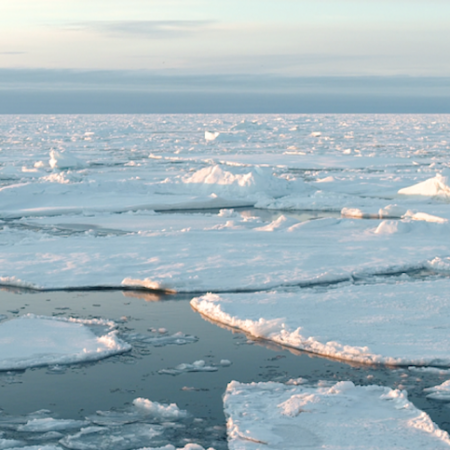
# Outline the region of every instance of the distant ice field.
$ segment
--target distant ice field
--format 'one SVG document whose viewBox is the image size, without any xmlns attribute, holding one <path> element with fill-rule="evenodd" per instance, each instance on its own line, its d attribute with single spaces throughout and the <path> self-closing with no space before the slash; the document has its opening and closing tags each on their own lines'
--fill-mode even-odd
<svg viewBox="0 0 450 450">
<path fill-rule="evenodd" d="M 448 230 L 450 188 L 447 180 L 449 116 L 443 115 L 291 115 L 283 116 L 193 115 L 59 116 L 2 116 L 0 123 L 0 284 L 45 289 L 136 286 L 186 292 L 251 290 L 346 279 L 354 274 L 405 271 L 427 268 L 432 260 L 450 255 L 445 236 Z M 302 225 L 297 213 L 304 211 L 343 218 L 339 220 L 311 221 Z M 279 213 L 270 222 L 258 213 L 242 214 L 240 208 Z M 353 219 L 372 218 L 371 223 Z M 204 216 L 190 213 L 204 211 Z"/>
</svg>

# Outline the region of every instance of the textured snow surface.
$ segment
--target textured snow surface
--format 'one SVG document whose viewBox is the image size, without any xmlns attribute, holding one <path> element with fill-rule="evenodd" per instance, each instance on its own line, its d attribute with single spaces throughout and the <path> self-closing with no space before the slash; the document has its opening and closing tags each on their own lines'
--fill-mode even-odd
<svg viewBox="0 0 450 450">
<path fill-rule="evenodd" d="M 132 347 L 118 338 L 112 322 L 97 319 L 89 320 L 57 318 L 29 314 L 0 323 L 0 370 L 14 370 L 37 366 L 56 364 L 67 364 L 98 360 L 113 355 L 129 351 Z M 89 326 L 103 329 L 99 336 L 92 331 Z M 33 426 L 39 426 L 36 422 Z"/>
<path fill-rule="evenodd" d="M 449 212 L 447 205 L 449 116 L 277 115 L 243 116 L 231 115 L 120 116 L 2 116 L 0 164 L 0 284 L 35 289 L 138 286 L 142 288 L 197 292 L 269 288 L 301 283 L 336 280 L 363 272 L 367 274 L 424 267 L 432 260 L 450 256 L 447 240 Z M 342 213 L 347 219 L 316 221 L 302 228 L 297 210 Z M 260 214 L 235 209 L 257 205 Z M 368 217 L 376 219 L 367 223 L 350 218 Z"/>
<path fill-rule="evenodd" d="M 437 427 L 427 414 L 417 409 L 407 398 L 406 392 L 378 386 L 359 387 L 350 382 L 340 382 L 330 387 L 313 387 L 285 385 L 273 382 L 245 384 L 232 381 L 228 386 L 224 399 L 229 446 L 230 450 L 282 449 L 287 450 L 302 448 L 315 449 L 378 449 L 383 450 L 393 448 L 414 450 L 425 449 L 434 450 L 450 448 L 450 440 L 448 434 Z"/>
<path fill-rule="evenodd" d="M 448 295 L 450 279 L 428 281 L 380 283 L 376 285 L 350 285 L 330 290 L 299 290 L 293 293 L 271 292 L 244 294 L 209 294 L 192 299 L 191 305 L 206 317 L 242 330 L 254 336 L 322 355 L 352 361 L 367 363 L 450 366 L 450 336 L 448 332 L 448 325 L 450 318 L 450 300 Z"/>
</svg>

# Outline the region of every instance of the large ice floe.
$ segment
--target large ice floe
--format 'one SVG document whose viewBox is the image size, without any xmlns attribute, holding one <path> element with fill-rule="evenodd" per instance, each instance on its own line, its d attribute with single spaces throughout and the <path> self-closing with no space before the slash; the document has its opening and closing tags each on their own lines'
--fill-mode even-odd
<svg viewBox="0 0 450 450">
<path fill-rule="evenodd" d="M 326 290 L 299 290 L 293 293 L 271 292 L 220 295 L 210 294 L 192 300 L 191 305 L 206 317 L 239 329 L 256 337 L 269 340 L 292 347 L 330 357 L 370 364 L 417 365 L 450 366 L 450 356 L 447 349 L 450 345 L 448 329 L 450 299 L 447 294 L 450 284 L 448 279 L 443 280 L 388 283 L 379 283 L 375 285 L 352 285 Z"/>
<path fill-rule="evenodd" d="M 0 370 L 15 370 L 38 366 L 58 364 L 68 364 L 99 360 L 109 356 L 129 351 L 132 347 L 118 338 L 112 322 L 99 319 L 84 320 L 80 319 L 50 317 L 28 314 L 9 320 L 0 323 Z M 97 329 L 95 334 L 91 328 Z"/>
<path fill-rule="evenodd" d="M 289 450 L 302 448 L 315 449 L 366 449 L 381 450 L 394 448 L 405 449 L 421 449 L 434 450 L 450 448 L 450 439 L 447 432 L 440 430 L 431 420 L 427 414 L 419 410 L 408 400 L 406 392 L 378 386 L 369 386 L 359 387 L 350 382 L 342 382 L 329 386 L 291 386 L 272 382 L 244 384 L 233 381 L 228 386 L 224 399 L 225 411 L 227 418 L 228 441 L 230 450 L 282 449 Z"/>
</svg>

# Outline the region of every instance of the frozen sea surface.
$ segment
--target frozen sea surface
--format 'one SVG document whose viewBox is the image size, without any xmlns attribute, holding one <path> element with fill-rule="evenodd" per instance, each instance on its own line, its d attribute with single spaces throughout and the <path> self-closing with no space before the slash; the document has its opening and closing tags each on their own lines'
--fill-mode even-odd
<svg viewBox="0 0 450 450">
<path fill-rule="evenodd" d="M 4 285 L 48 289 L 136 286 L 191 292 L 254 290 L 327 280 L 332 281 L 351 278 L 351 274 L 408 271 L 426 267 L 434 258 L 449 256 L 450 250 L 444 237 L 448 232 L 448 141 L 449 116 L 258 116 L 208 115 L 140 116 L 3 116 L 0 125 L 0 247 L 0 282 Z M 304 228 L 291 213 L 305 210 L 338 213 L 345 211 L 344 216 L 377 218 L 367 223 L 350 219 L 308 223 Z M 257 214 L 243 214 L 233 208 L 243 207 L 282 212 L 287 220 L 275 217 L 271 226 Z M 163 211 L 179 211 L 167 216 Z M 189 213 L 204 210 L 203 215 Z"/>
<path fill-rule="evenodd" d="M 1 116 L 0 127 L 0 286 L 50 295 L 50 291 L 108 289 L 124 289 L 128 296 L 146 295 L 149 300 L 162 291 L 203 298 L 203 314 L 261 338 L 322 355 L 344 359 L 352 363 L 449 366 L 445 292 L 450 272 L 449 220 L 450 176 L 448 159 L 450 115 L 294 115 L 278 116 L 196 115 L 62 116 Z M 117 327 L 116 345 L 130 351 L 91 363 L 79 360 L 62 360 L 44 368 L 27 369 L 23 377 L 35 370 L 46 379 L 61 375 L 68 384 L 66 373 L 90 363 L 99 368 L 115 360 L 115 369 L 128 379 L 127 363 L 138 350 L 140 358 L 160 348 L 164 356 L 173 349 L 178 357 L 155 364 L 149 372 L 166 381 L 211 376 L 242 381 L 287 381 L 270 372 L 266 379 L 245 379 L 241 372 L 231 375 L 236 363 L 225 354 L 213 361 L 202 354 L 183 353 L 180 349 L 194 348 L 202 340 L 195 331 L 180 326 L 165 333 L 156 329 L 127 330 L 121 314 L 96 313 L 90 312 L 61 310 L 61 317 L 82 320 L 113 320 Z M 414 370 L 399 371 L 405 379 L 427 377 L 418 392 L 413 382 L 408 385 L 412 400 L 444 428 L 446 375 Z M 47 317 L 60 314 L 42 306 L 33 311 L 12 306 L 0 313 L 0 331 L 25 320 L 28 312 Z M 185 411 L 191 403 L 138 393 L 112 405 L 102 405 L 98 394 L 97 410 L 121 409 L 138 397 L 166 404 L 175 402 Z M 93 344 L 105 334 L 80 321 L 84 342 Z M 337 380 L 366 384 L 351 369 Z M 385 369 L 385 375 L 371 384 L 395 386 L 387 380 L 399 373 Z M 185 385 L 184 395 L 202 394 L 204 386 Z M 5 383 L 14 390 L 18 374 L 5 372 Z M 20 417 L 45 407 L 42 397 L 36 407 L 17 413 Z M 187 442 L 164 440 L 161 445 L 185 446 Z M 0 435 L 0 440 L 21 440 L 21 436 Z M 71 413 L 60 420 L 85 420 Z M 206 293 L 220 296 L 220 301 L 209 302 Z M 324 378 L 340 372 L 336 364 Z M 231 366 L 220 365 L 222 358 L 232 361 Z M 11 406 L 5 395 L 0 406 Z M 47 445 L 59 445 L 54 435 Z M 127 442 L 125 431 L 117 438 Z M 439 414 L 431 412 L 436 401 Z M 217 443 L 198 441 L 203 446 Z"/>
</svg>

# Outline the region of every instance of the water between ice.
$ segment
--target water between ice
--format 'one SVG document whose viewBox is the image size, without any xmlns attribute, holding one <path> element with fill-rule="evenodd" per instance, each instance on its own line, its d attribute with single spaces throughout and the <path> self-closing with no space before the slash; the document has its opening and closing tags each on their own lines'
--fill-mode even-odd
<svg viewBox="0 0 450 450">
<path fill-rule="evenodd" d="M 351 365 L 284 348 L 266 342 L 251 340 L 241 333 L 210 323 L 192 310 L 189 304 L 190 296 L 162 296 L 154 293 L 109 291 L 85 292 L 36 292 L 0 290 L 0 314 L 10 319 L 28 313 L 52 316 L 112 319 L 119 324 L 120 335 L 133 346 L 132 351 L 96 362 L 66 366 L 33 368 L 25 371 L 0 372 L 0 407 L 5 414 L 21 418 L 37 410 L 48 409 L 52 418 L 83 420 L 99 411 L 119 411 L 130 406 L 135 399 L 140 397 L 162 403 L 174 403 L 197 419 L 187 435 L 187 428 L 174 428 L 167 443 L 179 444 L 185 437 L 206 447 L 226 448 L 226 433 L 222 399 L 226 386 L 232 380 L 246 382 L 271 380 L 282 382 L 301 377 L 311 382 L 349 380 L 361 385 L 374 384 L 407 389 L 410 398 L 417 407 L 427 412 L 442 429 L 450 431 L 450 410 L 443 403 L 426 397 L 425 389 L 445 381 L 449 374 L 363 366 Z M 183 345 L 169 345 L 155 346 L 153 341 L 143 339 L 143 335 L 158 335 L 162 338 L 180 332 L 198 337 Z M 8 439 L 21 438 L 19 434 L 0 428 Z M 172 370 L 180 367 L 195 370 L 195 361 L 199 368 L 210 367 L 209 371 Z"/>
</svg>

